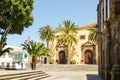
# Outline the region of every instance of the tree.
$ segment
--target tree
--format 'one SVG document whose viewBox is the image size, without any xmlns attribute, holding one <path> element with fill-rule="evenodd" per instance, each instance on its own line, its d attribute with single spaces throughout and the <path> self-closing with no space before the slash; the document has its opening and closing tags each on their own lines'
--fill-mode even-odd
<svg viewBox="0 0 120 80">
<path fill-rule="evenodd" d="M 9 54 L 10 50 L 14 49 L 9 47 L 7 48 L 6 48 L 0 51 L 0 56 L 1 56 L 6 52 L 8 52 Z"/>
<path fill-rule="evenodd" d="M 92 27 L 88 29 L 90 32 L 90 34 L 88 36 L 88 40 L 92 42 L 93 43 L 97 44 L 98 42 L 98 35 L 96 31 L 96 26 L 98 25 L 93 25 Z"/>
<path fill-rule="evenodd" d="M 49 41 L 53 40 L 55 37 L 54 33 L 55 35 L 55 31 L 49 26 L 51 25 L 47 25 L 45 26 L 40 28 L 38 32 L 39 32 L 40 36 L 40 39 L 45 40 L 46 40 L 47 44 L 47 48 L 49 48 Z"/>
<path fill-rule="evenodd" d="M 70 50 L 71 51 L 72 48 L 73 50 L 72 46 L 73 44 L 77 44 L 77 39 L 76 34 L 79 29 L 77 28 L 77 24 L 76 26 L 74 22 L 73 24 L 70 20 L 66 20 L 61 23 L 63 24 L 60 24 L 58 30 L 60 34 L 58 34 L 57 41 L 58 45 L 61 45 L 68 46 L 68 50 L 69 48 L 68 52 L 67 50 L 68 54 L 71 54 Z M 68 55 L 68 63 L 69 61 L 70 55 Z"/>
<path fill-rule="evenodd" d="M 28 28 L 28 26 L 30 26 L 32 24 L 33 20 L 33 15 L 32 17 L 31 12 L 33 8 L 33 4 L 34 0 L 1 0 L 0 3 L 0 31 L 1 35 L 0 44 L 0 49 L 1 51 L 4 46 L 4 42 L 6 42 L 6 38 L 7 34 L 21 34 L 23 32 L 24 28 Z"/>
<path fill-rule="evenodd" d="M 31 67 L 33 71 L 34 70 L 36 69 L 36 58 L 39 56 L 50 56 L 49 53 L 49 49 L 43 46 L 45 45 L 43 43 L 39 43 L 32 41 L 31 41 L 28 43 L 20 44 L 24 47 L 23 48 L 27 50 L 30 55 L 32 59 Z"/>
<path fill-rule="evenodd" d="M 74 22 L 73 24 L 70 20 L 65 20 L 67 21 L 63 21 L 62 24 L 60 24 L 58 29 L 61 34 L 59 35 L 58 36 L 58 44 L 64 44 L 72 46 L 73 42 L 75 45 L 77 43 L 76 34 L 78 30 L 77 25 L 76 26 Z"/>
</svg>

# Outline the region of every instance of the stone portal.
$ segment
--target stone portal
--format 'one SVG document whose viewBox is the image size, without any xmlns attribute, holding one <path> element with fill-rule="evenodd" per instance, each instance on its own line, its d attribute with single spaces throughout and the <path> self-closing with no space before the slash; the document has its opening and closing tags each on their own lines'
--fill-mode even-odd
<svg viewBox="0 0 120 80">
<path fill-rule="evenodd" d="M 59 54 L 59 64 L 66 64 L 65 53 L 65 51 L 60 51 Z"/>
</svg>

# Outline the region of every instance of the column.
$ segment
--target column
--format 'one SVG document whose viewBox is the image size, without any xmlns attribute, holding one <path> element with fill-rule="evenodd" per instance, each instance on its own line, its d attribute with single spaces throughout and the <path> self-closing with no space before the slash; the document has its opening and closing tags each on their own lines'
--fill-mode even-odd
<svg viewBox="0 0 120 80">
<path fill-rule="evenodd" d="M 115 26 L 115 39 L 114 52 L 114 56 L 115 54 L 114 59 L 115 59 L 114 62 L 115 62 L 112 69 L 113 73 L 113 77 L 112 75 L 113 80 L 117 80 L 120 79 L 120 33 L 119 35 L 120 32 L 119 27 L 120 29 L 120 25 L 118 23 L 118 19 L 116 19 Z"/>
<path fill-rule="evenodd" d="M 105 65 L 105 72 L 106 70 L 105 74 L 106 72 L 105 76 L 105 80 L 110 80 L 111 77 L 110 77 L 111 63 L 110 64 L 111 60 L 110 55 L 111 54 L 110 49 L 111 51 L 111 32 L 110 25 L 106 25 L 107 30 L 106 35 L 106 44 L 105 42 L 106 46 L 106 53 L 104 54 L 106 54 L 105 58 L 106 58 L 105 62 L 106 60 Z"/>
</svg>

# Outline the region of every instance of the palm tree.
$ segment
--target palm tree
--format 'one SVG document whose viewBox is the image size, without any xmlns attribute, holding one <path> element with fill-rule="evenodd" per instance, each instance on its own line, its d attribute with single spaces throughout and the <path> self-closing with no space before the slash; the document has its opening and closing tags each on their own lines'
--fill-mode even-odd
<svg viewBox="0 0 120 80">
<path fill-rule="evenodd" d="M 36 58 L 39 56 L 51 56 L 47 53 L 49 53 L 49 49 L 43 46 L 45 45 L 43 43 L 39 43 L 32 41 L 31 41 L 28 43 L 21 44 L 23 47 L 23 49 L 26 49 L 30 55 L 32 59 L 31 67 L 33 71 L 34 70 L 36 69 Z"/>
<path fill-rule="evenodd" d="M 93 25 L 92 27 L 88 29 L 90 32 L 90 34 L 88 36 L 88 40 L 92 42 L 93 43 L 97 44 L 98 42 L 98 35 L 96 31 L 96 26 L 98 25 Z"/>
<path fill-rule="evenodd" d="M 63 24 L 60 24 L 58 30 L 60 34 L 57 35 L 58 46 L 59 45 L 69 46 L 68 47 L 69 50 L 67 51 L 68 53 L 69 54 L 71 54 L 70 50 L 71 51 L 70 49 L 74 49 L 72 47 L 73 44 L 77 44 L 77 39 L 76 34 L 79 29 L 77 28 L 77 24 L 76 26 L 74 22 L 73 24 L 70 20 L 66 20 L 61 23 Z M 68 63 L 69 61 L 70 55 L 69 55 L 68 56 Z"/>
<path fill-rule="evenodd" d="M 70 20 L 65 20 L 67 21 L 63 21 L 61 25 L 60 23 L 58 30 L 59 30 L 61 34 L 59 35 L 58 36 L 58 44 L 63 44 L 72 46 L 73 43 L 75 43 L 76 45 L 77 41 L 76 37 L 75 37 L 78 30 L 77 25 L 76 26 L 74 22 L 73 24 Z"/>
<path fill-rule="evenodd" d="M 46 40 L 47 44 L 47 48 L 49 48 L 49 41 L 53 40 L 55 37 L 54 33 L 56 32 L 49 26 L 51 25 L 47 25 L 45 26 L 40 28 L 38 32 L 40 33 L 40 39 L 45 40 Z"/>
</svg>

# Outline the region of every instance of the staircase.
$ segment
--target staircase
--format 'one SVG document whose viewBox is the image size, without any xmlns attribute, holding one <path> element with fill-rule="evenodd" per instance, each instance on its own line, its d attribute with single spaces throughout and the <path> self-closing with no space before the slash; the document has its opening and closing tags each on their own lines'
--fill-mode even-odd
<svg viewBox="0 0 120 80">
<path fill-rule="evenodd" d="M 49 77 L 51 76 L 49 75 L 45 72 L 37 70 L 34 70 L 30 71 L 21 71 L 17 72 L 19 71 L 15 72 L 7 71 L 10 73 L 4 74 L 0 74 L 0 80 L 38 80 Z"/>
</svg>

